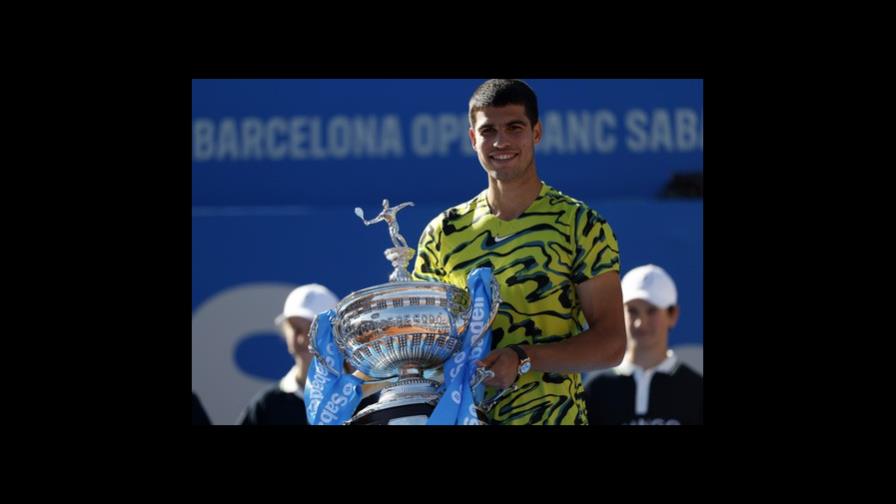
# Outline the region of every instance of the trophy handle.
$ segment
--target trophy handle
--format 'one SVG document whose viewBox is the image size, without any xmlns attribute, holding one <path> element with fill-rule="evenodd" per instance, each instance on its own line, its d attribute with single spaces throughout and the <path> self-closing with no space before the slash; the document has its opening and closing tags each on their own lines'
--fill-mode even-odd
<svg viewBox="0 0 896 504">
<path fill-rule="evenodd" d="M 480 367 L 476 369 L 475 374 L 471 383 L 471 388 L 474 388 L 480 384 L 484 380 L 495 376 L 495 373 L 489 369 L 484 367 Z"/>
<path fill-rule="evenodd" d="M 309 331 L 309 342 L 308 344 L 309 352 L 318 363 L 330 372 L 337 376 L 341 373 L 337 371 L 331 366 L 329 364 L 319 352 L 316 347 L 316 338 L 319 325 L 319 314 L 313 318 Z"/>
<path fill-rule="evenodd" d="M 506 388 L 500 390 L 495 396 L 488 400 L 485 400 L 481 403 L 475 406 L 480 410 L 485 413 L 489 412 L 499 400 L 507 394 L 507 393 L 512 392 L 518 389 L 518 385 L 514 384 Z"/>
<path fill-rule="evenodd" d="M 499 400 L 508 393 L 517 390 L 518 387 L 515 383 L 510 386 L 499 391 L 495 396 L 488 400 L 484 400 L 478 404 L 476 404 L 476 408 L 485 413 L 489 412 Z M 476 369 L 470 388 L 474 388 L 480 384 L 486 379 L 495 376 L 494 372 L 487 368 L 482 367 Z"/>
</svg>

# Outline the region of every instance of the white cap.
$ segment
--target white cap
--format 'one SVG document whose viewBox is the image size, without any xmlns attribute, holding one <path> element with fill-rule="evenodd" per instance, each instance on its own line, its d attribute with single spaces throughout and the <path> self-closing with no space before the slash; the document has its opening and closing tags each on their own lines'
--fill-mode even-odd
<svg viewBox="0 0 896 504">
<path fill-rule="evenodd" d="M 622 279 L 621 284 L 624 304 L 635 299 L 642 299 L 660 308 L 664 309 L 677 304 L 677 290 L 673 280 L 661 267 L 651 264 L 637 267 L 628 272 Z"/>
<path fill-rule="evenodd" d="M 295 289 L 287 296 L 282 313 L 275 319 L 275 324 L 280 325 L 287 317 L 300 317 L 312 320 L 317 314 L 328 310 L 334 307 L 338 302 L 338 298 L 327 288 L 319 284 L 308 284 L 300 286 Z"/>
</svg>

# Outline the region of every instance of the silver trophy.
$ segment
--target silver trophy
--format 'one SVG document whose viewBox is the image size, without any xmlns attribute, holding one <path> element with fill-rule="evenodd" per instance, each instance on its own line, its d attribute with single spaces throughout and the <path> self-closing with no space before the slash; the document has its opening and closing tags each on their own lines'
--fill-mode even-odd
<svg viewBox="0 0 896 504">
<path fill-rule="evenodd" d="M 408 202 L 390 208 L 388 200 L 384 200 L 381 213 L 370 220 L 365 220 L 363 210 L 356 207 L 355 212 L 366 225 L 386 221 L 394 248 L 385 249 L 385 255 L 394 268 L 388 282 L 351 293 L 337 304 L 332 324 L 334 342 L 349 364 L 372 378 L 374 382 L 390 382 L 381 392 L 378 402 L 364 409 L 346 423 L 351 424 L 424 424 L 440 398 L 437 388 L 442 384 L 435 378 L 446 360 L 462 346 L 462 335 L 470 323 L 472 310 L 471 296 L 467 291 L 446 283 L 411 280 L 407 267 L 415 252 L 399 232 L 396 212 L 414 203 Z M 500 300 L 497 283 L 492 279 L 492 304 L 486 328 L 493 322 Z M 476 375 L 477 382 L 488 376 L 488 370 Z M 311 327 L 311 334 L 316 334 L 316 327 Z M 311 352 L 316 355 L 312 341 Z M 327 364 L 318 358 L 320 365 Z"/>
</svg>

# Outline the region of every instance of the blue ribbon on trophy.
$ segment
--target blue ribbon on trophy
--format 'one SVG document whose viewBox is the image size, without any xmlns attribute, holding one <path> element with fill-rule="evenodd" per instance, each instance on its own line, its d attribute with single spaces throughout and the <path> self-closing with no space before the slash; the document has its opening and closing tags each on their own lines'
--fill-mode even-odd
<svg viewBox="0 0 896 504">
<path fill-rule="evenodd" d="M 351 418 L 362 398 L 362 379 L 344 372 L 342 353 L 337 349 L 332 336 L 332 320 L 336 311 L 331 309 L 316 316 L 310 332 L 313 349 L 318 353 L 311 361 L 305 388 L 305 403 L 308 422 L 312 425 L 340 425 Z"/>
<path fill-rule="evenodd" d="M 474 391 L 472 384 L 476 368 L 474 361 L 481 359 L 490 348 L 491 342 L 491 332 L 488 322 L 491 318 L 492 292 L 490 287 L 492 282 L 492 271 L 488 268 L 478 268 L 469 273 L 467 281 L 468 289 L 472 294 L 472 309 L 471 320 L 464 334 L 462 347 L 444 364 L 444 375 L 443 394 L 427 422 L 427 425 L 478 425 L 482 424 L 477 415 L 476 404 L 481 403 L 484 393 L 484 385 L 477 384 Z"/>
</svg>

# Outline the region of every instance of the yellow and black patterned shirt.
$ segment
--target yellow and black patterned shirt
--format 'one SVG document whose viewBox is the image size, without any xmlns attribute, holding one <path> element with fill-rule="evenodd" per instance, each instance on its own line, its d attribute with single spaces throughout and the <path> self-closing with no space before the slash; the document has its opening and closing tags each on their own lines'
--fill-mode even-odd
<svg viewBox="0 0 896 504">
<path fill-rule="evenodd" d="M 468 202 L 450 208 L 431 221 L 420 238 L 413 276 L 417 280 L 441 281 L 465 288 L 468 273 L 478 267 L 490 267 L 499 284 L 502 301 L 492 326 L 492 349 L 515 344 L 542 344 L 564 340 L 583 331 L 586 321 L 574 286 L 609 271 L 620 271 L 617 240 L 609 225 L 599 214 L 582 203 L 543 183 L 539 196 L 520 216 L 510 221 L 501 220 L 492 214 L 488 205 L 485 190 Z M 569 374 L 530 372 L 522 376 L 517 384 L 519 389 L 500 400 L 489 413 L 491 423 L 559 425 L 587 424 L 583 385 L 580 373 Z M 486 397 L 492 397 L 497 391 L 488 387 Z"/>
</svg>

